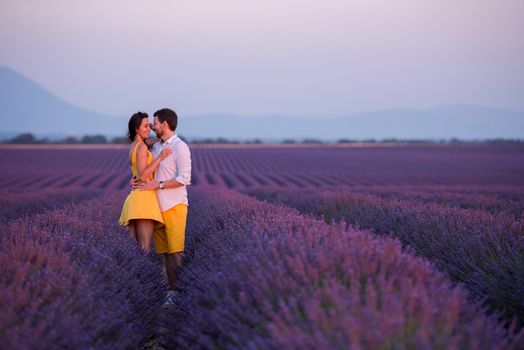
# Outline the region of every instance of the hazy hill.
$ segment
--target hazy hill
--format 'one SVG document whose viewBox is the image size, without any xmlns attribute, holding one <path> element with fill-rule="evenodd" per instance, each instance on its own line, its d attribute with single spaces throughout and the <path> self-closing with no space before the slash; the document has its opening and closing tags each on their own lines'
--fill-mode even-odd
<svg viewBox="0 0 524 350">
<path fill-rule="evenodd" d="M 388 110 L 357 114 L 338 118 L 327 116 L 320 118 L 281 117 L 275 116 L 266 117 L 244 118 L 228 115 L 211 115 L 188 118 L 184 121 L 184 130 L 190 130 L 192 135 L 233 138 L 274 138 L 278 139 L 287 138 L 313 138 L 327 140 L 346 138 L 357 139 L 365 139 L 370 138 L 379 139 L 390 138 L 413 139 L 426 139 L 457 138 L 470 140 L 475 139 L 498 138 L 524 138 L 524 112 L 517 112 L 478 106 L 456 105 L 419 110 L 415 109 L 395 110 Z"/>
<path fill-rule="evenodd" d="M 456 137 L 462 139 L 507 138 L 524 138 L 524 112 L 510 111 L 479 106 L 455 105 L 422 110 L 411 109 L 401 110 L 388 110 L 357 114 L 344 117 L 319 116 L 318 118 L 307 118 L 283 116 L 247 117 L 219 114 L 195 116 L 182 116 L 179 125 L 179 133 L 189 138 L 215 138 L 222 137 L 241 140 L 258 138 L 264 140 L 272 140 L 313 138 L 322 140 L 383 138 L 420 139 L 435 139 Z M 109 136 L 123 135 L 126 130 L 128 116 L 118 117 L 110 116 L 77 107 L 57 97 L 36 83 L 7 67 L 0 67 L 0 115 L 1 119 L 0 138 L 22 132 L 32 132 L 38 136 L 65 135 L 103 134 Z"/>
<path fill-rule="evenodd" d="M 25 132 L 32 132 L 39 135 L 72 135 L 95 134 L 116 135 L 125 133 L 127 118 L 118 118 L 83 109 L 73 105 L 59 98 L 31 80 L 7 67 L 0 67 L 0 114 L 2 122 L 1 133 L 6 134 Z"/>
</svg>

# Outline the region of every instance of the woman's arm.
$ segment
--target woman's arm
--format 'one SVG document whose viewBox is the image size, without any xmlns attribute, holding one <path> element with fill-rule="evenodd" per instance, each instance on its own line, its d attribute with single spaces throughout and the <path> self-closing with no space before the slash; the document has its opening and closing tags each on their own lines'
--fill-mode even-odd
<svg viewBox="0 0 524 350">
<path fill-rule="evenodd" d="M 177 151 L 176 163 L 177 171 L 176 178 L 172 179 L 163 181 L 163 189 L 171 189 L 190 185 L 191 177 L 191 158 L 190 151 L 186 144 L 176 149 Z M 154 180 L 147 182 L 143 182 L 136 185 L 136 188 L 142 190 L 155 190 L 159 188 L 159 182 Z"/>
<path fill-rule="evenodd" d="M 157 168 L 162 160 L 168 156 L 172 154 L 172 148 L 168 147 L 162 151 L 158 157 L 154 159 L 154 160 L 151 164 L 147 165 L 148 151 L 147 146 L 142 143 L 137 146 L 137 170 L 140 181 L 146 181 L 153 173 Z"/>
<path fill-rule="evenodd" d="M 156 137 L 151 137 L 146 139 L 145 138 L 144 142 L 150 150 L 154 144 L 155 144 L 160 141 L 160 138 Z"/>
</svg>

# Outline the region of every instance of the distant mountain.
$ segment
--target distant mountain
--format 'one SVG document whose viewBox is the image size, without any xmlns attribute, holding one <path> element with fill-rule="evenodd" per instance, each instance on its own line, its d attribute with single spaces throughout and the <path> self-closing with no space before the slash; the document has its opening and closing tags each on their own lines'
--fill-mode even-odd
<svg viewBox="0 0 524 350">
<path fill-rule="evenodd" d="M 0 67 L 0 114 L 2 122 L 0 135 L 9 135 L 22 132 L 31 132 L 37 135 L 65 136 L 70 135 L 99 134 L 116 136 L 126 133 L 127 118 L 119 118 L 83 109 L 73 105 L 57 97 L 33 81 L 7 67 Z"/>
<path fill-rule="evenodd" d="M 515 138 L 524 139 L 524 112 L 511 111 L 478 106 L 455 105 L 426 109 L 387 110 L 356 114 L 345 117 L 334 117 L 326 116 L 322 118 L 281 117 L 275 116 L 250 118 L 227 115 L 209 115 L 188 117 L 181 121 L 185 135 L 200 137 L 219 137 L 247 139 L 259 138 L 263 139 L 276 139 L 293 138 L 297 139 L 312 138 L 321 140 L 354 139 L 384 139 L 388 138 L 407 139 L 444 139 L 457 138 L 467 140 L 503 138 Z"/>
<path fill-rule="evenodd" d="M 313 118 L 282 116 L 268 116 L 252 117 L 221 114 L 186 116 L 181 116 L 178 132 L 188 138 L 224 138 L 240 140 L 246 140 L 258 138 L 267 141 L 311 138 L 328 141 L 342 139 L 383 139 L 387 138 L 410 139 L 448 139 L 454 137 L 467 140 L 493 138 L 515 138 L 524 139 L 524 112 L 469 105 L 454 105 L 425 109 L 406 109 L 387 110 L 356 114 L 343 117 L 321 116 Z M 115 117 L 79 108 L 57 97 L 36 83 L 7 67 L 0 67 L 0 137 L 25 132 L 31 132 L 39 136 L 55 136 L 98 134 L 112 136 L 125 135 L 128 117 Z"/>
</svg>

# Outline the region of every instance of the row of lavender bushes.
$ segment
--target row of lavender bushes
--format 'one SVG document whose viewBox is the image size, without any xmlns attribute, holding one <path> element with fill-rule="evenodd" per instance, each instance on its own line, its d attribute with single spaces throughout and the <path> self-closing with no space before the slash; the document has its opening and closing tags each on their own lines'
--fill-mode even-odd
<svg viewBox="0 0 524 350">
<path fill-rule="evenodd" d="M 440 204 L 451 207 L 466 209 L 478 209 L 485 210 L 493 214 L 506 213 L 514 216 L 518 219 L 524 218 L 524 191 L 520 188 L 513 186 L 506 186 L 500 185 L 487 188 L 476 186 L 454 186 L 444 185 L 422 186 L 395 186 L 374 186 L 350 187 L 344 190 L 350 193 L 359 193 L 376 195 L 386 199 L 413 200 L 424 203 Z"/>
<path fill-rule="evenodd" d="M 20 218 L 1 228 L 0 241 L 0 349 L 118 349 L 137 348 L 157 331 L 158 318 L 166 288 L 158 261 L 143 254 L 117 222 L 119 211 L 123 201 L 123 194 L 106 196 L 31 217 Z"/>
<path fill-rule="evenodd" d="M 178 285 L 180 294 L 177 307 L 168 314 L 164 345 L 169 348 L 313 349 L 381 348 L 400 349 L 460 348 L 465 349 L 515 349 L 524 344 L 524 334 L 509 333 L 467 300 L 464 289 L 452 287 L 446 277 L 424 260 L 402 250 L 398 240 L 348 228 L 341 224 L 330 225 L 311 217 L 300 215 L 296 210 L 258 201 L 252 198 L 222 189 L 195 189 L 191 193 L 184 267 Z"/>
<path fill-rule="evenodd" d="M 7 190 L 0 192 L 0 222 L 5 223 L 10 220 L 26 215 L 31 215 L 48 210 L 61 208 L 73 202 L 79 202 L 104 194 L 101 190 L 88 189 L 82 188 L 66 188 L 64 189 L 53 189 L 33 191 L 15 192 Z"/>
<path fill-rule="evenodd" d="M 413 248 L 417 254 L 430 260 L 440 270 L 445 272 L 453 281 L 461 283 L 478 299 L 483 301 L 489 313 L 495 313 L 499 317 L 509 323 L 516 317 L 520 328 L 524 323 L 524 222 L 516 219 L 513 215 L 505 213 L 492 214 L 483 210 L 467 210 L 409 200 L 386 199 L 371 195 L 321 190 L 303 191 L 287 189 L 269 189 L 247 190 L 246 192 L 260 199 L 287 205 L 297 209 L 301 212 L 324 218 L 326 222 L 343 221 L 382 234 L 392 234 L 404 244 Z"/>
</svg>

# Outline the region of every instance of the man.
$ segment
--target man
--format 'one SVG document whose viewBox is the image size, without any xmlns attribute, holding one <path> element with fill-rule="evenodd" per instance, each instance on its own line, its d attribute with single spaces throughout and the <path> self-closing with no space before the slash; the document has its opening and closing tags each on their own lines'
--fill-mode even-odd
<svg viewBox="0 0 524 350">
<path fill-rule="evenodd" d="M 190 185 L 191 173 L 191 161 L 190 150 L 186 143 L 179 138 L 175 132 L 177 126 L 178 118 L 175 112 L 168 108 L 158 110 L 154 114 L 154 131 L 161 140 L 153 146 L 152 153 L 156 157 L 167 147 L 172 148 L 173 153 L 161 162 L 155 173 L 154 181 L 136 183 L 136 188 L 143 190 L 156 190 L 157 196 L 165 225 L 155 230 L 154 235 L 155 246 L 157 254 L 164 254 L 167 276 L 170 290 L 168 291 L 165 306 L 173 305 L 176 294 L 175 290 L 177 278 L 182 262 L 182 254 L 184 250 L 185 232 L 188 202 L 186 186 Z"/>
</svg>

